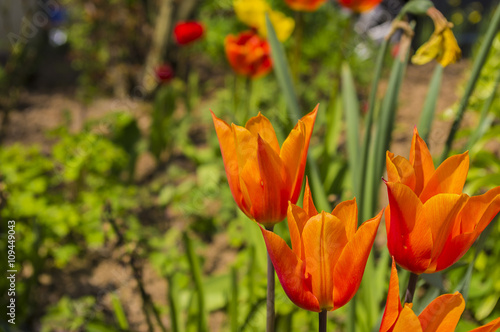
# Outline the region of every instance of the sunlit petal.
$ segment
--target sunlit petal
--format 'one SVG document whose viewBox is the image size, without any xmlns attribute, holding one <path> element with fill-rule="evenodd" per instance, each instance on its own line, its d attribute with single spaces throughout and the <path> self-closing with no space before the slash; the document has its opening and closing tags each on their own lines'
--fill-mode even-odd
<svg viewBox="0 0 500 332">
<path fill-rule="evenodd" d="M 422 312 L 418 317 L 419 320 L 422 327 L 423 332 L 443 332 L 454 331 L 465 307 L 465 301 L 460 293 L 457 292 L 453 294 L 445 294 L 440 296 L 431 302 Z"/>
</svg>

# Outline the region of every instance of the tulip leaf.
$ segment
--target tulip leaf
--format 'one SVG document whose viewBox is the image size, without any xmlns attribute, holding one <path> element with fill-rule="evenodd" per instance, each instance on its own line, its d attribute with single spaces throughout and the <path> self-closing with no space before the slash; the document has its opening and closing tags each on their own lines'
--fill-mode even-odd
<svg viewBox="0 0 500 332">
<path fill-rule="evenodd" d="M 271 58 L 273 62 L 273 70 L 280 86 L 285 96 L 290 113 L 291 123 L 294 123 L 301 118 L 301 114 L 298 99 L 294 88 L 289 65 L 282 46 L 277 37 L 273 26 L 266 12 L 266 23 L 268 39 L 271 49 Z"/>
<path fill-rule="evenodd" d="M 277 38 L 276 33 L 267 13 L 266 14 L 267 37 L 271 48 L 271 58 L 273 62 L 273 70 L 276 76 L 279 85 L 284 94 L 288 106 L 291 123 L 296 123 L 297 120 L 301 118 L 302 112 L 301 112 L 297 96 L 294 88 L 290 70 L 282 45 Z M 322 182 L 319 174 L 319 170 L 315 160 L 310 157 L 309 154 L 307 161 L 310 182 L 316 205 L 317 205 L 318 209 L 327 211 L 331 210 L 325 193 L 322 189 Z"/>
<path fill-rule="evenodd" d="M 463 295 L 465 302 L 467 302 L 472 275 L 474 265 L 476 261 L 486 242 L 487 238 L 491 232 L 495 223 L 496 223 L 499 218 L 497 217 L 489 224 L 481 234 L 478 239 L 476 243 L 476 251 L 474 257 L 474 259 L 470 262 L 466 272 L 463 278 L 459 283 L 456 289 L 458 291 Z"/>
<path fill-rule="evenodd" d="M 128 322 L 122 305 L 120 300 L 116 293 L 112 293 L 111 298 L 112 305 L 114 314 L 120 328 L 120 329 L 124 330 L 128 330 L 129 328 Z"/>
<path fill-rule="evenodd" d="M 448 136 L 442 153 L 440 162 L 444 161 L 448 156 L 457 131 L 459 128 L 470 98 L 477 82 L 482 68 L 486 60 L 490 48 L 496 35 L 500 28 L 500 6 L 497 6 L 492 18 L 488 25 L 488 28 L 473 64 L 470 77 L 467 81 L 463 96 L 459 103 L 458 110 Z"/>
<path fill-rule="evenodd" d="M 493 116 L 487 116 L 495 99 L 500 83 L 500 70 L 497 74 L 494 85 L 494 87 L 490 95 L 485 102 L 481 111 L 479 123 L 474 132 L 470 135 L 466 146 L 466 150 L 470 150 L 474 145 L 486 132 L 491 125 L 493 121 Z"/>
<path fill-rule="evenodd" d="M 359 181 L 358 171 L 359 163 L 358 164 L 359 156 L 359 139 L 360 131 L 359 124 L 360 120 L 359 113 L 359 103 L 357 97 L 355 85 L 349 65 L 347 63 L 343 63 L 342 68 L 342 99 L 346 122 L 347 144 L 349 166 L 352 176 L 352 187 L 355 195 L 359 194 L 355 191 L 359 188 L 358 180 Z"/>
<path fill-rule="evenodd" d="M 366 189 L 366 182 L 368 170 L 367 164 L 368 162 L 372 138 L 372 131 L 378 85 L 382 72 L 386 52 L 388 47 L 389 41 L 384 39 L 377 56 L 375 68 L 375 74 L 372 82 L 368 105 L 368 113 L 365 120 L 364 133 L 359 171 L 360 171 L 359 178 L 360 176 L 358 194 L 360 198 L 364 198 L 364 193 Z M 374 211 L 368 211 L 364 203 L 366 201 L 363 199 L 361 203 L 361 220 L 366 220 L 370 218 Z"/>
<path fill-rule="evenodd" d="M 428 141 L 428 135 L 429 135 L 432 123 L 434 117 L 437 100 L 439 95 L 441 86 L 443 71 L 444 67 L 438 63 L 435 68 L 432 78 L 430 82 L 429 88 L 423 108 L 419 121 L 418 126 L 419 135 L 424 141 Z"/>
<path fill-rule="evenodd" d="M 191 239 L 187 233 L 183 233 L 183 240 L 186 252 L 188 259 L 191 272 L 195 286 L 195 288 L 198 298 L 197 305 L 198 303 L 198 308 L 197 317 L 198 315 L 197 329 L 201 332 L 208 331 L 207 322 L 205 303 L 205 294 L 202 279 L 202 274 L 197 255 L 195 253 Z"/>
</svg>

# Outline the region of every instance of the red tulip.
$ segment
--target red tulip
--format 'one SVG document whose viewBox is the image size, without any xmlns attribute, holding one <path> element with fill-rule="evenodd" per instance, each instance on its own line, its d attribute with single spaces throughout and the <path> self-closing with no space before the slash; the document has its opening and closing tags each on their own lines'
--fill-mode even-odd
<svg viewBox="0 0 500 332">
<path fill-rule="evenodd" d="M 167 64 L 164 64 L 155 68 L 155 72 L 157 80 L 161 83 L 166 83 L 170 81 L 174 76 L 174 72 L 171 66 Z"/>
<path fill-rule="evenodd" d="M 253 78 L 257 78 L 265 75 L 270 72 L 272 65 L 270 54 L 270 47 L 267 41 L 254 32 L 252 31 L 246 31 L 239 34 L 238 36 L 228 35 L 225 40 L 225 52 L 231 66 L 236 73 Z"/>
<path fill-rule="evenodd" d="M 348 8 L 356 12 L 363 12 L 371 10 L 373 8 L 379 4 L 382 0 L 338 0 L 341 6 Z"/>
<path fill-rule="evenodd" d="M 286 4 L 291 8 L 294 10 L 299 11 L 308 11 L 310 12 L 315 11 L 327 0 L 285 0 Z"/>
<path fill-rule="evenodd" d="M 317 113 L 318 105 L 314 110 L 300 119 L 280 148 L 274 129 L 268 119 L 260 114 L 247 122 L 245 127 L 230 125 L 218 118 L 212 113 L 213 121 L 219 141 L 229 185 L 233 196 L 240 209 L 250 218 L 260 223 L 266 227 L 271 227 L 285 218 L 289 200 L 295 204 L 301 191 L 309 143 Z"/>
<path fill-rule="evenodd" d="M 204 32 L 204 28 L 199 22 L 193 21 L 189 21 L 187 22 L 181 22 L 177 23 L 174 29 L 174 34 L 176 42 L 180 45 L 184 45 L 189 44 L 197 40 L 202 36 Z"/>
<path fill-rule="evenodd" d="M 307 181 L 304 196 L 303 209 L 290 202 L 287 213 L 292 247 L 291 249 L 281 237 L 274 233 L 261 228 L 266 244 L 268 252 L 284 290 L 292 302 L 304 309 L 317 312 L 324 310 L 334 310 L 343 306 L 354 296 L 360 285 L 366 263 L 372 247 L 382 215 L 382 211 L 375 217 L 357 227 L 357 205 L 355 199 L 341 203 L 330 213 L 323 212 L 318 213 L 312 200 Z"/>
</svg>

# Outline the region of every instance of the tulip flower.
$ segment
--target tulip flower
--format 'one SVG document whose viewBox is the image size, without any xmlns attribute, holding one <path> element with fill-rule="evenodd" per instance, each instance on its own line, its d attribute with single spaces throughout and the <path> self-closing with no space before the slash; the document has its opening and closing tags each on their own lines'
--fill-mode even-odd
<svg viewBox="0 0 500 332">
<path fill-rule="evenodd" d="M 267 30 L 265 17 L 266 13 L 269 17 L 277 36 L 280 41 L 284 41 L 288 39 L 293 31 L 296 22 L 279 11 L 274 11 L 265 0 L 236 0 L 234 3 L 234 9 L 239 20 L 248 26 L 256 30 L 261 37 L 266 38 L 267 36 Z"/>
<path fill-rule="evenodd" d="M 389 206 L 385 211 L 385 217 L 389 251 L 399 265 L 416 274 L 437 272 L 449 267 L 462 257 L 500 210 L 500 187 L 494 188 L 482 195 L 471 197 L 461 193 L 466 179 L 469 165 L 468 152 L 449 157 L 435 170 L 429 150 L 415 128 L 411 147 L 409 160 L 387 152 L 387 167 L 388 179 L 386 183 L 389 199 Z"/>
<path fill-rule="evenodd" d="M 213 121 L 219 141 L 227 177 L 232 194 L 238 206 L 247 216 L 268 228 L 285 219 L 289 200 L 295 204 L 301 191 L 309 143 L 317 113 L 318 105 L 314 110 L 300 119 L 280 148 L 274 129 L 268 119 L 259 113 L 256 117 L 251 118 L 244 127 L 228 124 L 215 116 L 212 111 Z"/>
<path fill-rule="evenodd" d="M 332 213 L 322 212 L 318 213 L 314 205 L 307 181 L 304 196 L 303 209 L 289 202 L 287 214 L 292 247 L 291 249 L 281 237 L 261 227 L 269 255 L 284 290 L 292 302 L 304 309 L 317 312 L 337 309 L 345 305 L 355 294 L 360 284 L 368 257 L 371 250 L 383 211 L 357 228 L 357 205 L 355 199 L 343 202 L 336 206 Z"/>
<path fill-rule="evenodd" d="M 447 21 L 441 13 L 435 7 L 431 7 L 427 12 L 428 16 L 432 18 L 435 26 L 435 29 L 429 40 L 420 47 L 412 58 L 411 60 L 413 64 L 421 65 L 429 62 L 435 58 L 443 67 L 456 62 L 461 58 L 461 51 L 458 45 L 455 37 L 451 29 L 454 25 Z"/>
<path fill-rule="evenodd" d="M 403 332 L 407 331 L 418 332 L 443 332 L 454 331 L 457 325 L 465 307 L 465 302 L 462 296 L 458 291 L 453 294 L 445 294 L 438 297 L 431 302 L 418 316 L 413 312 L 411 303 L 406 303 L 402 307 L 399 295 L 399 283 L 396 266 L 395 262 L 393 258 L 388 295 L 386 305 L 379 332 Z M 469 332 L 493 332 L 500 327 L 500 317 L 483 326 L 472 330 Z"/>
<path fill-rule="evenodd" d="M 197 40 L 202 36 L 204 32 L 204 28 L 199 22 L 193 21 L 189 21 L 187 22 L 181 22 L 177 23 L 174 29 L 174 35 L 176 42 L 180 45 L 184 45 L 189 44 Z"/>
<path fill-rule="evenodd" d="M 296 11 L 306 11 L 311 12 L 315 11 L 322 5 L 327 1 L 325 0 L 285 0 L 286 4 L 292 9 Z"/>
<path fill-rule="evenodd" d="M 272 65 L 270 54 L 270 47 L 267 41 L 252 31 L 246 31 L 239 34 L 238 36 L 228 35 L 225 40 L 225 51 L 229 62 L 233 70 L 240 75 L 247 76 L 253 79 L 261 77 L 270 72 Z"/>
<path fill-rule="evenodd" d="M 372 9 L 379 4 L 382 0 L 338 0 L 341 6 L 345 7 L 355 12 L 361 13 L 364 12 L 368 11 Z"/>
<path fill-rule="evenodd" d="M 174 77 L 174 72 L 171 66 L 167 64 L 163 64 L 155 68 L 155 73 L 157 81 L 162 84 L 167 83 Z"/>
</svg>

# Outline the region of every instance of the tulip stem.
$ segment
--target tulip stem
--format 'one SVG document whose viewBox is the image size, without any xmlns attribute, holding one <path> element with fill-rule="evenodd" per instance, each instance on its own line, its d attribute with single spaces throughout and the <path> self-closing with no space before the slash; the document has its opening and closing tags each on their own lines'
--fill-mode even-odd
<svg viewBox="0 0 500 332">
<path fill-rule="evenodd" d="M 410 276 L 407 289 L 406 291 L 405 300 L 404 302 L 407 303 L 412 303 L 413 301 L 414 294 L 416 289 L 416 285 L 418 280 L 419 275 L 412 273 L 410 273 Z"/>
<path fill-rule="evenodd" d="M 319 313 L 319 332 L 326 332 L 327 330 L 327 310 L 325 309 L 320 312 Z"/>
<path fill-rule="evenodd" d="M 275 313 L 275 272 L 273 264 L 270 257 L 268 252 L 267 277 L 267 315 L 266 328 L 266 332 L 274 332 L 275 328 L 274 329 Z M 270 226 L 265 229 L 272 232 L 273 230 L 273 226 Z"/>
</svg>

